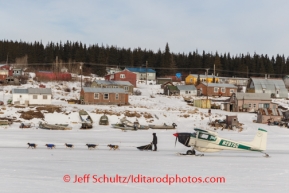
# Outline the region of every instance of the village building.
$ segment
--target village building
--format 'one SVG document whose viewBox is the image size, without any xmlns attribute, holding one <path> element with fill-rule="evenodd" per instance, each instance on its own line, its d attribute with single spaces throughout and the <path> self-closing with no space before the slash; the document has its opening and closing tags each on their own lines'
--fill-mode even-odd
<svg viewBox="0 0 289 193">
<path fill-rule="evenodd" d="M 125 105 L 129 104 L 129 99 L 128 94 L 124 89 L 120 88 L 97 88 L 87 87 L 83 87 L 80 93 L 80 95 L 81 103 L 84 104 L 109 105 Z"/>
<path fill-rule="evenodd" d="M 261 93 L 263 94 L 257 93 L 233 93 L 227 103 L 224 103 L 224 110 L 234 112 L 257 112 L 259 108 L 276 108 L 276 105 L 272 104 L 271 101 L 272 101 L 271 96 L 269 93 Z"/>
<path fill-rule="evenodd" d="M 282 120 L 283 116 L 283 114 L 281 110 L 277 108 L 276 109 L 272 108 L 273 109 L 269 108 L 261 108 L 258 110 L 257 117 L 257 123 L 265 123 L 265 124 L 269 123 L 273 123 L 274 121 L 279 122 Z"/>
<path fill-rule="evenodd" d="M 211 99 L 194 99 L 194 103 L 193 103 L 195 107 L 209 109 L 211 109 L 212 101 Z"/>
<path fill-rule="evenodd" d="M 107 74 L 112 74 L 123 71 L 119 68 L 117 67 L 106 67 L 106 70 Z"/>
<path fill-rule="evenodd" d="M 51 88 L 14 88 L 12 91 L 12 104 L 29 105 L 49 105 L 51 104 L 52 94 Z"/>
<path fill-rule="evenodd" d="M 20 76 L 21 76 L 25 73 L 23 73 L 23 69 L 19 68 L 13 68 L 13 76 L 17 76 L 15 77 Z"/>
<path fill-rule="evenodd" d="M 6 78 L 13 75 L 13 71 L 12 71 L 10 66 L 5 64 L 0 64 L 0 82 L 3 83 L 5 82 Z"/>
<path fill-rule="evenodd" d="M 161 84 L 161 85 L 168 82 L 172 82 L 172 78 L 157 78 L 156 80 L 156 84 Z"/>
<path fill-rule="evenodd" d="M 211 96 L 219 96 L 228 97 L 232 95 L 232 93 L 236 93 L 237 92 L 237 88 L 235 85 L 229 84 L 210 83 L 203 83 L 203 82 L 196 86 L 196 87 L 199 91 L 200 95 Z"/>
<path fill-rule="evenodd" d="M 44 71 L 39 71 L 37 72 L 36 73 L 36 77 L 38 81 L 71 81 L 72 79 L 72 77 L 70 73 L 62 72 L 57 73 L 59 72 Z"/>
<path fill-rule="evenodd" d="M 171 83 L 172 82 L 167 82 L 163 87 L 164 91 L 164 95 L 172 96 L 170 95 L 179 96 L 187 97 L 196 96 L 197 94 L 197 90 L 195 86 L 191 85 L 178 85 L 176 86 Z"/>
<path fill-rule="evenodd" d="M 233 77 L 218 77 L 219 79 L 219 83 L 232 84 L 238 87 L 237 92 L 241 92 L 243 91 L 243 87 L 244 89 L 247 85 L 249 80 L 249 78 Z"/>
<path fill-rule="evenodd" d="M 163 89 L 168 85 L 175 86 L 172 82 L 166 82 L 162 84 L 161 87 Z"/>
<path fill-rule="evenodd" d="M 179 96 L 180 95 L 180 91 L 177 87 L 177 86 L 172 85 L 168 84 L 164 86 L 163 91 L 164 91 L 163 93 L 164 95 L 173 96 L 171 95 L 175 96 Z"/>
<path fill-rule="evenodd" d="M 265 77 L 267 78 L 250 78 L 246 90 L 247 93 L 269 93 L 271 96 L 271 98 L 288 98 L 288 90 L 286 89 L 284 81 L 281 79 L 272 79 Z"/>
<path fill-rule="evenodd" d="M 68 67 L 67 69 L 64 65 L 60 70 L 60 72 L 64 73 L 68 73 Z"/>
<path fill-rule="evenodd" d="M 130 82 L 126 81 L 118 81 L 102 80 L 94 80 L 96 81 L 92 82 L 90 87 L 95 88 L 119 88 L 124 89 L 126 93 L 132 94 L 133 92 L 134 84 L 133 86 Z"/>
<path fill-rule="evenodd" d="M 104 80 L 115 81 L 127 81 L 131 83 L 135 88 L 136 86 L 137 76 L 136 74 L 132 72 L 127 70 L 123 70 L 123 71 L 116 72 L 111 74 L 109 74 L 104 77 L 106 79 Z"/>
<path fill-rule="evenodd" d="M 155 81 L 156 79 L 156 71 L 150 68 L 134 67 L 126 67 L 125 69 L 136 74 L 137 74 L 137 80 L 149 80 L 149 81 L 151 80 Z"/>
<path fill-rule="evenodd" d="M 215 80 L 215 83 L 219 83 L 219 77 L 211 75 L 203 75 L 193 74 L 189 74 L 185 79 L 185 84 L 188 85 L 195 85 L 197 84 L 198 76 L 200 77 L 200 82 L 213 83 Z"/>
<path fill-rule="evenodd" d="M 193 85 L 177 85 L 177 88 L 179 91 L 180 96 L 187 97 L 197 96 L 197 90 L 195 86 Z"/>
<path fill-rule="evenodd" d="M 175 82 L 181 82 L 182 80 L 182 76 L 180 77 L 167 75 L 163 77 L 166 78 L 171 78 L 172 80 L 170 81 Z"/>
</svg>

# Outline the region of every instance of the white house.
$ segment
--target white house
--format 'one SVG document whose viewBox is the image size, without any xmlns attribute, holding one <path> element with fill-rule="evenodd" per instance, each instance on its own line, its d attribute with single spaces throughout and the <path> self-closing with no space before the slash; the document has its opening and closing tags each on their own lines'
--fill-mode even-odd
<svg viewBox="0 0 289 193">
<path fill-rule="evenodd" d="M 37 105 L 49 105 L 51 104 L 52 94 L 51 88 L 28 88 L 24 89 L 20 88 L 16 88 L 12 90 L 12 104 L 18 104 Z"/>
<path fill-rule="evenodd" d="M 177 87 L 180 92 L 180 96 L 187 97 L 193 96 L 197 96 L 197 90 L 195 86 L 193 85 L 177 85 Z"/>
</svg>

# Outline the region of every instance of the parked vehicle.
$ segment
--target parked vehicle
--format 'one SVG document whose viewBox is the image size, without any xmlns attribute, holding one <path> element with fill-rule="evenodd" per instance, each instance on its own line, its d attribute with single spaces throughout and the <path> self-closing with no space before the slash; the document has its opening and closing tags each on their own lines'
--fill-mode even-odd
<svg viewBox="0 0 289 193">
<path fill-rule="evenodd" d="M 82 129 L 91 129 L 93 126 L 93 121 L 90 116 L 86 111 L 82 110 L 80 110 L 79 113 L 80 119 L 82 123 L 81 128 Z"/>
</svg>

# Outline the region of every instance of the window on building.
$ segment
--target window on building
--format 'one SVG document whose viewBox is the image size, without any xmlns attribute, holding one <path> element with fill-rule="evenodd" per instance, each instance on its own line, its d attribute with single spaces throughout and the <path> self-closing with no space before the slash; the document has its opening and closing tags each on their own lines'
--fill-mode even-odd
<svg viewBox="0 0 289 193">
<path fill-rule="evenodd" d="M 120 78 L 125 78 L 125 74 L 120 74 Z"/>
<path fill-rule="evenodd" d="M 265 89 L 263 89 L 263 93 L 265 93 Z"/>
<path fill-rule="evenodd" d="M 278 91 L 277 89 L 276 94 L 279 94 L 279 90 Z"/>
<path fill-rule="evenodd" d="M 129 90 L 129 87 L 128 86 L 124 86 L 124 90 L 127 91 Z"/>
<path fill-rule="evenodd" d="M 99 99 L 99 93 L 94 93 L 94 99 Z"/>
<path fill-rule="evenodd" d="M 248 107 L 251 108 L 251 104 L 248 104 Z"/>
<path fill-rule="evenodd" d="M 214 87 L 214 92 L 217 93 L 219 89 L 218 87 Z"/>
<path fill-rule="evenodd" d="M 268 103 L 264 103 L 263 108 L 269 108 L 270 106 L 270 104 Z"/>
<path fill-rule="evenodd" d="M 253 104 L 254 109 L 256 106 L 256 104 Z"/>
<path fill-rule="evenodd" d="M 37 95 L 33 95 L 33 99 L 37 99 L 39 97 Z"/>
<path fill-rule="evenodd" d="M 109 93 L 108 95 L 107 93 L 103 95 L 103 99 L 106 100 L 110 99 L 109 98 Z"/>
<path fill-rule="evenodd" d="M 230 93 L 234 93 L 234 89 L 230 89 Z"/>
<path fill-rule="evenodd" d="M 186 94 L 188 94 L 188 91 L 185 91 Z"/>
<path fill-rule="evenodd" d="M 113 88 L 118 88 L 118 86 L 113 86 Z"/>
<path fill-rule="evenodd" d="M 193 79 L 191 77 L 190 82 L 193 82 Z"/>
<path fill-rule="evenodd" d="M 18 96 L 21 98 L 22 96 L 23 95 Z"/>
<path fill-rule="evenodd" d="M 47 95 L 43 95 L 43 99 L 47 99 L 48 98 Z"/>
<path fill-rule="evenodd" d="M 225 88 L 221 88 L 221 92 L 224 93 L 225 93 Z"/>
<path fill-rule="evenodd" d="M 119 94 L 117 92 L 115 95 L 115 99 L 118 100 L 119 98 Z"/>
</svg>

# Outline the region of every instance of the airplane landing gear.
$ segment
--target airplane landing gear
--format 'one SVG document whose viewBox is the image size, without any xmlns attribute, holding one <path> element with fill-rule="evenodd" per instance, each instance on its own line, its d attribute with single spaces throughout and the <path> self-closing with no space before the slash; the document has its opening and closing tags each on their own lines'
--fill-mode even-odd
<svg viewBox="0 0 289 193">
<path fill-rule="evenodd" d="M 195 155 L 196 153 L 194 149 L 193 150 L 189 150 L 185 153 L 188 155 Z"/>
</svg>

